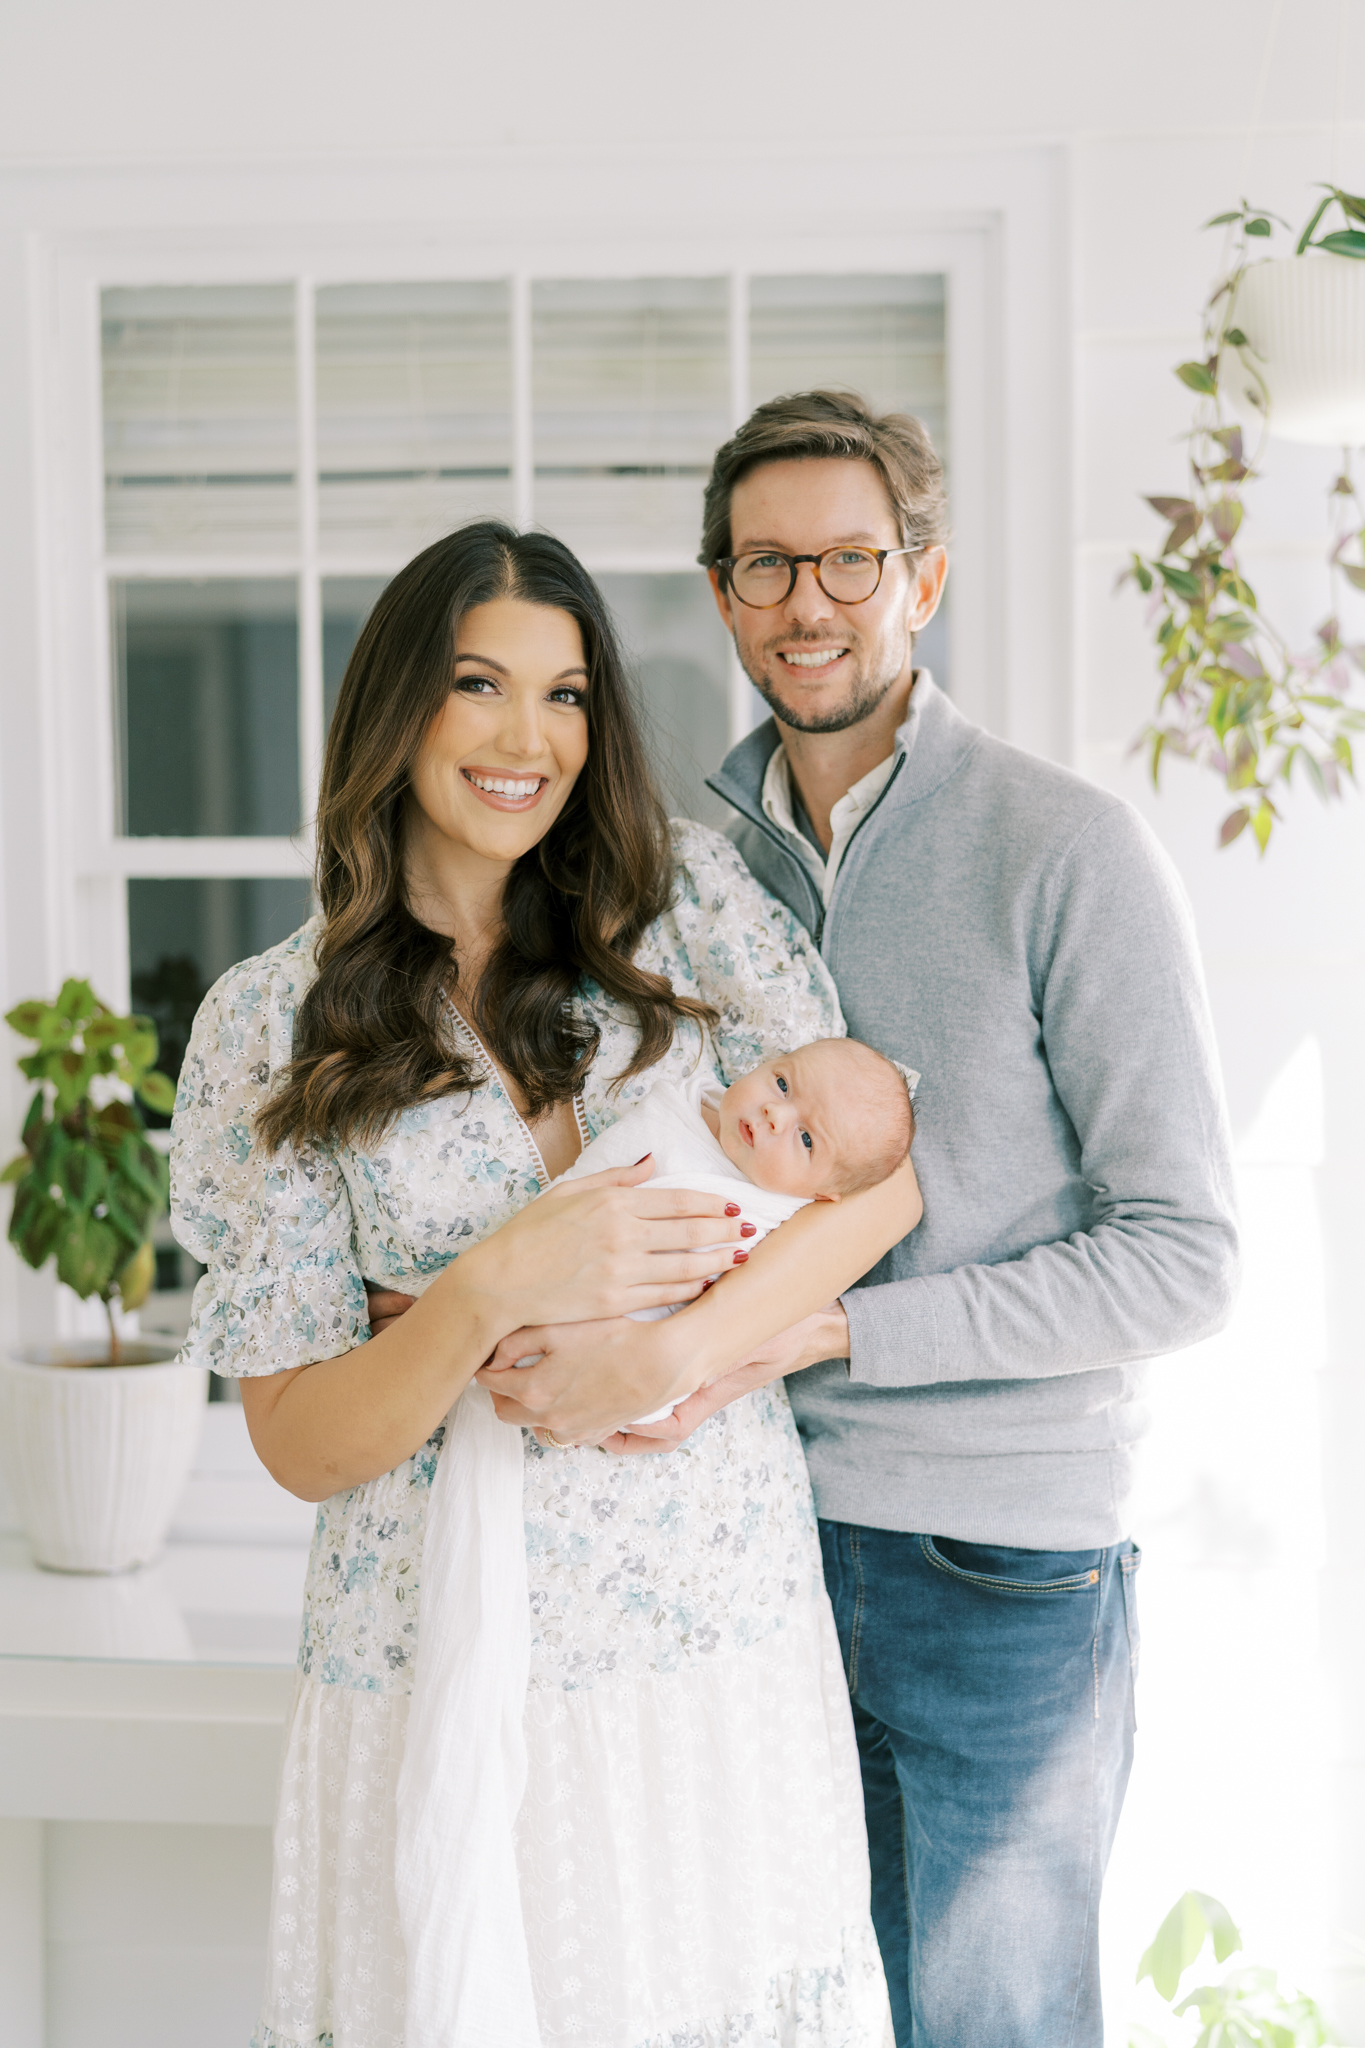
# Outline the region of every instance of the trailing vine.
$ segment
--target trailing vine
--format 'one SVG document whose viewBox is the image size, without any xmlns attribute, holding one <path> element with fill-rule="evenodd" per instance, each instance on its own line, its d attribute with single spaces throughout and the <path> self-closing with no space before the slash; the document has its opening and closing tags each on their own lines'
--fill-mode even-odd
<svg viewBox="0 0 1365 2048">
<path fill-rule="evenodd" d="M 1327 559 L 1334 601 L 1309 650 L 1296 652 L 1262 610 L 1237 553 L 1246 512 L 1243 489 L 1257 477 L 1269 419 L 1269 395 L 1255 353 L 1234 318 L 1237 288 L 1258 243 L 1288 224 L 1245 203 L 1205 224 L 1229 230 L 1227 261 L 1203 312 L 1202 355 L 1174 372 L 1198 400 L 1189 440 L 1189 494 L 1145 500 L 1169 525 L 1161 548 L 1149 556 L 1134 552 L 1118 583 L 1133 582 L 1148 598 L 1163 684 L 1156 715 L 1135 743 L 1147 749 L 1154 787 L 1166 753 L 1181 755 L 1219 774 L 1238 801 L 1220 826 L 1219 845 L 1227 846 L 1249 827 L 1263 854 L 1277 820 L 1276 785 L 1288 785 L 1299 768 L 1323 798 L 1337 798 L 1356 772 L 1351 737 L 1365 726 L 1365 714 L 1346 700 L 1353 678 L 1365 674 L 1365 642 L 1346 642 L 1340 621 L 1342 584 L 1365 592 L 1365 509 L 1346 451 L 1330 492 L 1333 532 Z M 1365 200 L 1332 186 L 1297 240 L 1296 256 L 1313 249 L 1365 260 Z M 1255 449 L 1247 450 L 1242 427 L 1225 412 L 1219 372 L 1230 351 L 1241 361 L 1260 420 Z M 1334 204 L 1347 225 L 1313 238 Z"/>
</svg>

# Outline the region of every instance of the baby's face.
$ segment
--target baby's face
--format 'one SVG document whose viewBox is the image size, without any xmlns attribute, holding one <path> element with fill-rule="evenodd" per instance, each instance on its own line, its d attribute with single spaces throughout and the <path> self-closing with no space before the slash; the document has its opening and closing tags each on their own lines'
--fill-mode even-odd
<svg viewBox="0 0 1365 2048">
<path fill-rule="evenodd" d="M 720 1099 L 718 1141 L 728 1157 L 757 1187 L 797 1197 L 839 1199 L 829 1191 L 840 1177 L 847 1141 L 848 1076 L 840 1072 L 839 1041 L 822 1041 L 764 1063 L 732 1085 Z"/>
</svg>

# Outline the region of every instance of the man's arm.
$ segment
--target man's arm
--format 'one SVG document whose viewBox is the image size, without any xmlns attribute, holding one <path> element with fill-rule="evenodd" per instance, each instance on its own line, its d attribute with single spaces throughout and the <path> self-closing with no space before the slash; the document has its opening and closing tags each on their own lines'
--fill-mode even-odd
<svg viewBox="0 0 1365 2048">
<path fill-rule="evenodd" d="M 1182 1347 L 1222 1327 L 1236 1297 L 1237 1251 L 1229 1140 L 1210 1018 L 1190 910 L 1165 855 L 1135 813 L 1117 806 L 1093 820 L 1061 865 L 1039 938 L 1042 1035 L 1056 1091 L 1078 1136 L 1083 1174 L 1096 1193 L 1097 1215 L 1090 1228 L 1011 1260 L 855 1289 L 842 1297 L 850 1332 L 850 1381 L 888 1387 L 1064 1375 Z"/>
</svg>

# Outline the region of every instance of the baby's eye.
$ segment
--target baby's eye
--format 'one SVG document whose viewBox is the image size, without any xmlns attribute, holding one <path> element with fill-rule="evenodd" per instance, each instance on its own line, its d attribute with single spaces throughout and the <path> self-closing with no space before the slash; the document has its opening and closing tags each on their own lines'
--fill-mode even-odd
<svg viewBox="0 0 1365 2048">
<path fill-rule="evenodd" d="M 788 1085 L 786 1079 L 778 1074 L 775 1078 L 776 1084 L 780 1091 L 785 1096 L 788 1092 Z"/>
<path fill-rule="evenodd" d="M 813 1150 L 812 1140 L 808 1131 L 802 1130 L 800 1134 L 803 1145 L 809 1151 Z"/>
</svg>

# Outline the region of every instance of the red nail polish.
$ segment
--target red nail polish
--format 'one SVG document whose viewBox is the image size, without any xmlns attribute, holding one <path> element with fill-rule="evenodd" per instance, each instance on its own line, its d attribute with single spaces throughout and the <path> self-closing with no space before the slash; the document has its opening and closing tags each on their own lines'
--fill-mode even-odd
<svg viewBox="0 0 1365 2048">
<path fill-rule="evenodd" d="M 751 1223 L 745 1222 L 740 1225 L 740 1233 L 741 1237 L 751 1237 L 756 1235 L 756 1227 Z"/>
<path fill-rule="evenodd" d="M 732 1202 L 726 1204 L 724 1210 L 725 1216 L 732 1218 L 741 1214 L 740 1205 Z"/>
<path fill-rule="evenodd" d="M 748 1251 L 740 1250 L 733 1253 L 732 1264 L 741 1264 L 747 1262 L 749 1256 Z"/>
<path fill-rule="evenodd" d="M 651 1157 L 651 1153 L 648 1152 L 642 1156 L 633 1164 L 638 1166 L 640 1164 Z"/>
</svg>

